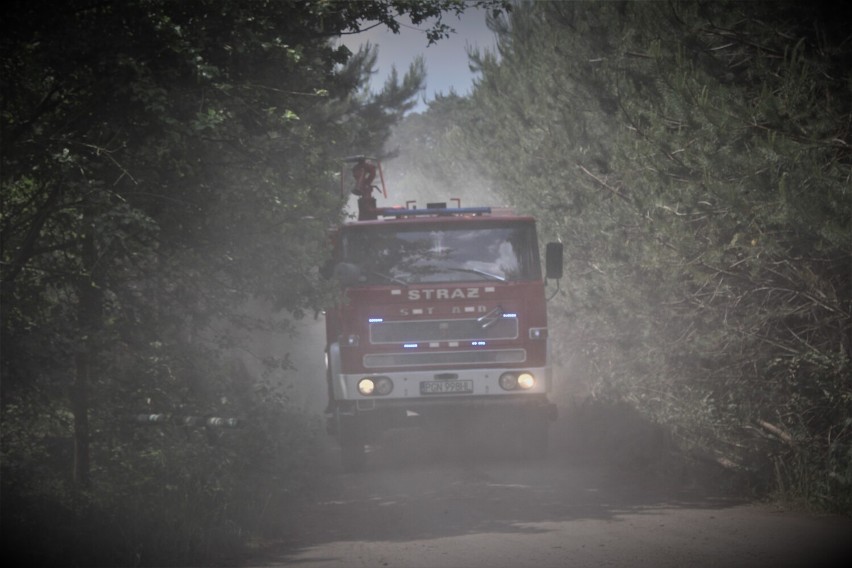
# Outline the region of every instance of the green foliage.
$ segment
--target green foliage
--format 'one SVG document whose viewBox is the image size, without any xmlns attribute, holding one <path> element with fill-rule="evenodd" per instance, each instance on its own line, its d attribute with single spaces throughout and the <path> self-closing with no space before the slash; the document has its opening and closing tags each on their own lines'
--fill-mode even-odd
<svg viewBox="0 0 852 568">
<path fill-rule="evenodd" d="M 424 84 L 423 65 L 418 64 L 374 95 L 365 90 L 377 54 L 369 48 L 354 54 L 334 41 L 343 33 L 357 33 L 367 20 L 396 29 L 403 14 L 428 25 L 434 41 L 450 31 L 442 16 L 465 8 L 460 1 L 312 2 L 133 1 L 114 4 L 72 0 L 58 5 L 41 1 L 4 4 L 4 33 L 0 41 L 2 154 L 0 232 L 2 272 L 2 469 L 4 547 L 23 535 L 39 535 L 40 542 L 79 543 L 73 550 L 32 545 L 45 562 L 68 564 L 189 564 L 216 556 L 216 544 L 242 541 L 256 525 L 259 503 L 280 500 L 302 486 L 315 426 L 276 395 L 252 390 L 265 382 L 252 377 L 239 384 L 225 374 L 225 356 L 239 331 L 288 325 L 278 313 L 298 318 L 322 303 L 328 287 L 315 273 L 326 254 L 326 229 L 342 218 L 344 203 L 335 178 L 341 156 L 377 151 Z M 140 431 L 125 424 L 126 417 L 148 412 L 202 416 L 230 414 L 245 420 L 247 427 L 210 438 L 182 428 Z M 111 547 L 93 548 L 94 529 L 102 530 Z M 250 301 L 264 305 L 268 313 L 259 318 L 249 310 Z M 477 4 L 498 9 L 503 3 L 488 0 Z"/>
<path fill-rule="evenodd" d="M 71 483 L 66 462 L 71 453 L 66 437 L 42 437 L 31 434 L 19 438 L 40 443 L 43 456 L 5 445 L 14 452 L 4 455 L 4 546 L 24 553 L 30 564 L 97 566 L 156 565 L 233 565 L 244 553 L 249 536 L 280 530 L 290 508 L 298 507 L 312 484 L 308 473 L 316 467 L 317 427 L 313 418 L 287 404 L 283 397 L 269 388 L 214 375 L 214 367 L 225 368 L 219 360 L 213 359 L 205 379 L 230 396 L 204 401 L 212 411 L 239 413 L 242 425 L 236 428 L 190 427 L 174 421 L 163 425 L 134 424 L 131 415 L 110 416 L 106 411 L 93 416 L 93 490 L 80 493 Z M 6 414 L 6 429 L 15 429 L 18 421 Z M 32 464 L 20 459 L 30 454 Z M 200 408 L 182 408 L 188 414 Z"/>
<path fill-rule="evenodd" d="M 498 54 L 478 54 L 473 61 L 482 74 L 472 98 L 464 143 L 492 171 L 503 193 L 540 218 L 546 237 L 566 242 L 566 277 L 562 299 L 553 307 L 555 335 L 564 338 L 558 349 L 568 367 L 586 369 L 584 381 L 592 392 L 616 394 L 671 427 L 682 443 L 754 476 L 755 482 L 786 491 L 793 487 L 817 505 L 848 508 L 850 491 L 852 311 L 852 192 L 848 34 L 827 11 L 791 3 L 710 3 L 574 2 L 520 4 L 509 19 L 493 22 L 500 35 Z"/>
</svg>

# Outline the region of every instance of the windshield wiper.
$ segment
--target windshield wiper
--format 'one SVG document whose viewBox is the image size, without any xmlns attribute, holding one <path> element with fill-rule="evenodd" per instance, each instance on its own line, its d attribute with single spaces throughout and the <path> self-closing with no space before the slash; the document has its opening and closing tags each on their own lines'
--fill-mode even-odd
<svg viewBox="0 0 852 568">
<path fill-rule="evenodd" d="M 369 270 L 370 274 L 377 276 L 387 281 L 405 286 L 409 286 L 409 282 L 406 281 L 391 275 L 372 270 Z"/>
<path fill-rule="evenodd" d="M 471 273 L 479 275 L 484 276 L 492 280 L 504 282 L 507 281 L 505 277 L 484 271 L 477 269 L 457 267 L 442 267 L 442 271 L 451 271 L 464 272 Z"/>
</svg>

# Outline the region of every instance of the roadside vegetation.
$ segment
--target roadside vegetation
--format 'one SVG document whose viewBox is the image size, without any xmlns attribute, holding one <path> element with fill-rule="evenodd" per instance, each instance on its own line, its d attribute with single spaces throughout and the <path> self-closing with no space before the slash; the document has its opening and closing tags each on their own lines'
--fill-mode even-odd
<svg viewBox="0 0 852 568">
<path fill-rule="evenodd" d="M 497 51 L 471 54 L 480 75 L 471 97 L 446 96 L 408 126 L 456 163 L 475 164 L 501 197 L 540 219 L 542 241 L 561 240 L 566 247 L 566 274 L 560 295 L 551 302 L 551 331 L 565 372 L 563 390 L 603 402 L 624 403 L 667 429 L 678 448 L 740 475 L 756 493 L 830 511 L 852 512 L 852 140 L 852 39 L 844 15 L 826 6 L 788 2 L 527 2 L 517 4 L 509 16 L 490 22 L 499 39 Z"/>
<path fill-rule="evenodd" d="M 252 347 L 237 339 L 250 330 L 289 330 L 293 320 L 320 307 L 327 287 L 315 274 L 325 257 L 326 229 L 343 218 L 345 201 L 337 177 L 341 157 L 379 152 L 393 124 L 412 107 L 425 79 L 421 61 L 389 81 L 379 93 L 365 89 L 377 58 L 374 48 L 352 53 L 337 40 L 372 24 L 397 30 L 402 14 L 429 30 L 423 41 L 439 40 L 448 33 L 447 19 L 467 7 L 461 1 L 229 2 L 216 0 L 99 2 L 73 0 L 62 3 L 12 1 L 4 5 L 0 60 L 2 72 L 2 216 L 0 222 L 2 249 L 2 539 L 4 552 L 33 566 L 126 566 L 227 564 L 309 490 L 320 424 L 288 399 L 286 386 L 292 379 L 286 344 L 279 355 L 262 361 L 263 376 L 249 376 L 233 352 L 251 357 Z"/>
</svg>

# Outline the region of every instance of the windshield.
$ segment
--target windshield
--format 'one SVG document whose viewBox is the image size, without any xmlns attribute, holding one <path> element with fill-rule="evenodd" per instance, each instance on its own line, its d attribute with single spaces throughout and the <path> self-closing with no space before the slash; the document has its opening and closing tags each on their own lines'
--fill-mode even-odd
<svg viewBox="0 0 852 568">
<path fill-rule="evenodd" d="M 358 227 L 345 232 L 343 240 L 343 259 L 357 274 L 356 283 L 363 285 L 396 283 L 401 284 L 439 282 L 484 281 L 510 281 L 540 279 L 540 270 L 534 225 L 529 222 L 478 224 L 472 229 L 469 224 L 418 224 L 406 227 L 397 225 Z"/>
</svg>

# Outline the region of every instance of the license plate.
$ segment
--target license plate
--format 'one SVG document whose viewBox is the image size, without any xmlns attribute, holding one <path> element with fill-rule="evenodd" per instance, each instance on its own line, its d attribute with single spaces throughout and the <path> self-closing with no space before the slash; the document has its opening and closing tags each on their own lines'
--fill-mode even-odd
<svg viewBox="0 0 852 568">
<path fill-rule="evenodd" d="M 422 395 L 441 394 L 468 394 L 473 392 L 473 380 L 448 380 L 446 381 L 424 381 L 420 383 L 420 391 Z"/>
</svg>

